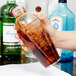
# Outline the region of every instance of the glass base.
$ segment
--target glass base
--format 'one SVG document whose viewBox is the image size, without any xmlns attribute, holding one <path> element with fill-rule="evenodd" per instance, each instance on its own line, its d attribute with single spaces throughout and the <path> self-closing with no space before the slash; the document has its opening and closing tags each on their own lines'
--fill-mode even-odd
<svg viewBox="0 0 76 76">
<path fill-rule="evenodd" d="M 54 65 L 60 61 L 60 57 L 57 61 L 52 64 L 51 64 L 45 68 L 49 68 L 49 67 Z"/>
</svg>

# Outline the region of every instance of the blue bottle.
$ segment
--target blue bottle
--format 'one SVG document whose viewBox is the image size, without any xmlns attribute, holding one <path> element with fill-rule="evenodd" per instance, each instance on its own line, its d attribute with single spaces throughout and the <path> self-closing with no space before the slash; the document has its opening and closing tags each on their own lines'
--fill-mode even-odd
<svg viewBox="0 0 76 76">
<path fill-rule="evenodd" d="M 61 62 L 56 63 L 56 64 L 59 68 L 60 69 L 65 72 L 70 74 L 73 75 L 73 61 L 65 62 L 59 61 Z"/>
<path fill-rule="evenodd" d="M 67 4 L 67 0 L 59 0 L 58 5 L 56 8 L 56 9 L 53 10 L 49 17 L 50 22 L 51 24 L 56 30 L 61 31 L 74 31 L 75 25 L 75 16 L 73 12 L 68 8 Z M 69 61 L 73 60 L 73 51 L 69 50 L 61 49 L 61 53 L 60 60 L 63 61 Z M 67 46 L 66 43 L 65 45 Z M 62 36 L 63 36 L 63 35 L 62 34 Z"/>
</svg>

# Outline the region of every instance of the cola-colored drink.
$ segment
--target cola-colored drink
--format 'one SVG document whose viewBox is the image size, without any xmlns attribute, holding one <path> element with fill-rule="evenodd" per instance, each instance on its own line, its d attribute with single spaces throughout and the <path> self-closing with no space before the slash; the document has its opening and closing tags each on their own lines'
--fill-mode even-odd
<svg viewBox="0 0 76 76">
<path fill-rule="evenodd" d="M 47 31 L 44 29 L 43 25 L 40 23 L 40 20 L 38 19 L 33 15 L 27 12 L 24 13 L 22 14 L 21 11 L 23 10 L 20 11 L 19 9 L 21 9 L 21 7 L 17 7 L 17 8 L 16 7 L 14 11 L 17 11 L 18 12 L 19 11 L 20 13 L 18 13 L 19 14 L 19 16 L 16 15 L 15 13 L 15 16 L 17 21 L 16 21 L 16 27 L 18 32 L 21 35 L 21 38 L 24 42 L 27 47 L 29 47 L 32 53 L 36 56 L 37 59 L 46 67 L 48 67 L 50 65 L 58 61 L 59 60 L 59 56 L 56 49 L 55 49 L 54 45 Z M 20 15 L 21 12 L 21 15 Z M 18 10 L 17 10 L 18 9 Z M 14 13 L 13 13 L 14 14 Z"/>
</svg>

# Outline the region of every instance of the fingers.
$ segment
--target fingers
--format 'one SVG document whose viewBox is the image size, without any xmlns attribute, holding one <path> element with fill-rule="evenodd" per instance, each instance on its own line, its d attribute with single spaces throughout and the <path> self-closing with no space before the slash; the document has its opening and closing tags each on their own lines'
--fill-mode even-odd
<svg viewBox="0 0 76 76">
<path fill-rule="evenodd" d="M 20 39 L 19 43 L 23 48 L 25 51 L 29 51 L 31 49 L 27 46 L 25 45 L 27 44 L 23 44 L 25 43 L 21 40 Z"/>
<path fill-rule="evenodd" d="M 24 44 L 23 40 L 22 42 L 20 35 L 21 36 L 18 32 L 15 36 L 16 39 L 20 39 L 19 43 L 22 47 Z"/>
<path fill-rule="evenodd" d="M 16 30 L 17 30 L 16 25 L 15 23 L 14 28 Z"/>
<path fill-rule="evenodd" d="M 41 23 L 45 25 L 49 25 L 50 23 L 46 15 L 42 14 L 36 14 L 36 16 L 40 21 Z"/>
<path fill-rule="evenodd" d="M 22 47 L 24 44 L 24 43 L 21 39 L 21 35 L 17 32 L 15 36 L 16 39 L 20 39 L 19 43 Z M 16 30 L 17 30 L 16 25 L 15 23 L 14 28 Z M 16 20 L 16 22 L 17 22 L 17 21 Z"/>
<path fill-rule="evenodd" d="M 16 39 L 20 39 L 21 37 L 19 36 L 22 36 L 18 33 L 16 33 L 15 37 Z"/>
<path fill-rule="evenodd" d="M 36 17 L 40 19 L 41 20 L 42 20 L 47 17 L 43 14 L 36 14 Z"/>
<path fill-rule="evenodd" d="M 16 31 L 16 26 L 14 24 L 14 28 Z"/>
<path fill-rule="evenodd" d="M 22 46 L 24 46 L 24 42 L 21 40 L 20 39 L 19 44 Z"/>
<path fill-rule="evenodd" d="M 25 51 L 28 51 L 29 49 L 24 43 L 21 39 L 19 42 L 19 43 L 23 48 Z"/>
<path fill-rule="evenodd" d="M 29 47 L 28 49 L 25 45 L 23 48 L 25 51 L 29 51 Z"/>
<path fill-rule="evenodd" d="M 24 43 L 21 39 L 21 35 L 17 32 L 15 36 L 16 39 L 20 39 L 19 42 L 20 45 L 23 46 L 24 49 L 27 50 L 27 48 Z M 16 24 L 14 25 L 14 29 L 17 30 L 16 25 L 17 25 L 17 21 L 16 19 Z"/>
</svg>

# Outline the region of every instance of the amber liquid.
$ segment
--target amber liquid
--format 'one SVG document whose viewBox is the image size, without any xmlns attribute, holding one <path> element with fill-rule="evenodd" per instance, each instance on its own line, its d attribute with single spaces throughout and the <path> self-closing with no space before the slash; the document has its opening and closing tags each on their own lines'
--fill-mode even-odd
<svg viewBox="0 0 76 76">
<path fill-rule="evenodd" d="M 57 62 L 58 58 L 59 60 L 59 56 L 57 52 L 57 51 L 54 46 L 51 39 L 50 38 L 48 34 L 43 28 L 41 25 L 37 24 L 36 23 L 36 22 L 32 23 L 31 23 L 22 29 L 18 31 L 21 35 L 21 39 L 24 41 L 25 45 L 30 47 L 31 51 L 42 64 L 46 67 L 56 62 Z M 22 26 L 23 28 L 23 25 Z"/>
</svg>

